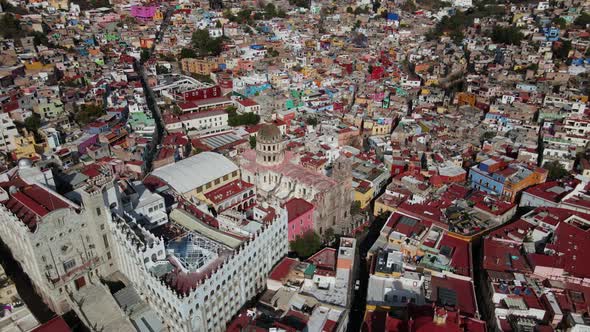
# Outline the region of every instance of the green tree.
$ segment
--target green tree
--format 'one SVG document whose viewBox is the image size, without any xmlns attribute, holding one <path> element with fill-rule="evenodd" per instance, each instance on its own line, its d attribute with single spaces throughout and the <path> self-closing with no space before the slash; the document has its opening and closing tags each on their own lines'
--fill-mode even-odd
<svg viewBox="0 0 590 332">
<path fill-rule="evenodd" d="M 150 56 L 150 51 L 147 49 L 142 49 L 142 50 L 140 54 L 140 62 L 143 63 L 144 63 L 149 60 Z"/>
<path fill-rule="evenodd" d="M 492 31 L 491 36 L 494 43 L 500 43 L 512 45 L 519 45 L 524 38 L 524 34 L 517 28 L 512 26 L 508 27 L 495 26 Z"/>
<path fill-rule="evenodd" d="M 361 202 L 359 201 L 353 201 L 350 209 L 351 215 L 357 215 L 361 213 L 362 211 L 361 206 Z"/>
<path fill-rule="evenodd" d="M 315 126 L 318 124 L 318 119 L 314 116 L 309 116 L 306 120 L 306 122 L 308 125 Z"/>
<path fill-rule="evenodd" d="M 585 27 L 589 24 L 590 24 L 590 14 L 589 14 L 585 12 L 581 12 L 579 16 L 575 19 L 574 24 L 578 26 Z"/>
<path fill-rule="evenodd" d="M 75 109 L 75 120 L 81 125 L 85 125 L 95 120 L 100 116 L 105 114 L 104 110 L 101 106 L 94 104 L 83 104 L 80 109 Z"/>
<path fill-rule="evenodd" d="M 26 129 L 30 131 L 30 132 L 37 133 L 38 129 L 40 128 L 41 124 L 40 116 L 36 114 L 33 114 L 25 119 L 24 121 L 24 125 Z"/>
<path fill-rule="evenodd" d="M 172 109 L 172 113 L 175 115 L 179 115 L 182 114 L 182 109 L 177 105 L 173 105 Z"/>
<path fill-rule="evenodd" d="M 266 16 L 271 18 L 276 16 L 277 14 L 276 6 L 272 3 L 268 3 L 264 8 Z"/>
<path fill-rule="evenodd" d="M 298 256 L 302 258 L 306 258 L 312 255 L 318 251 L 321 247 L 321 238 L 316 232 L 312 231 L 308 231 L 301 236 L 298 236 L 295 240 L 290 242 L 290 249 L 295 252 Z"/>
<path fill-rule="evenodd" d="M 223 17 L 227 19 L 231 22 L 235 22 L 237 20 L 236 16 L 232 13 L 230 9 L 227 9 L 223 11 Z"/>
<path fill-rule="evenodd" d="M 356 29 L 360 28 L 361 24 L 362 23 L 358 20 L 354 23 L 353 28 L 353 30 L 358 30 Z"/>
<path fill-rule="evenodd" d="M 253 135 L 249 137 L 249 143 L 251 148 L 254 149 L 256 146 L 256 136 Z"/>
<path fill-rule="evenodd" d="M 349 6 L 348 8 L 347 6 L 346 12 L 349 14 L 353 14 L 354 12 L 353 8 Z"/>
<path fill-rule="evenodd" d="M 553 43 L 553 46 L 552 51 L 555 56 L 555 58 L 560 59 L 567 59 L 572 48 L 571 41 L 567 40 L 559 40 L 561 41 L 557 43 Z"/>
<path fill-rule="evenodd" d="M 203 56 L 206 55 L 219 55 L 222 50 L 222 38 L 211 38 L 208 29 L 198 29 L 193 33 L 191 41 L 194 51 L 199 55 Z"/>
<path fill-rule="evenodd" d="M 156 73 L 159 75 L 163 74 L 167 74 L 169 73 L 169 69 L 166 67 L 162 65 L 157 65 L 156 68 Z"/>
<path fill-rule="evenodd" d="M 328 227 L 324 233 L 324 242 L 328 244 L 331 244 L 336 238 L 336 236 L 333 228 L 332 227 Z"/>
<path fill-rule="evenodd" d="M 198 56 L 194 50 L 190 48 L 183 48 L 180 53 L 180 57 L 181 59 L 186 58 L 195 58 Z"/>
<path fill-rule="evenodd" d="M 555 160 L 553 161 L 548 162 L 542 167 L 548 171 L 548 177 L 547 175 L 548 180 L 553 181 L 562 179 L 570 175 L 570 174 L 563 166 L 559 161 Z"/>
<path fill-rule="evenodd" d="M 463 43 L 464 35 L 462 31 L 453 31 L 450 36 L 453 41 L 456 45 L 460 45 Z"/>
<path fill-rule="evenodd" d="M 567 21 L 563 18 L 561 17 L 557 17 L 555 18 L 551 21 L 561 29 L 565 29 L 567 25 Z"/>
<path fill-rule="evenodd" d="M 379 0 L 375 0 L 374 2 L 373 0 L 373 7 L 372 5 L 373 12 L 377 13 L 379 9 L 381 6 L 381 2 Z"/>
<path fill-rule="evenodd" d="M 497 133 L 492 131 L 486 131 L 488 132 L 484 132 L 480 137 L 480 142 L 483 143 L 484 141 L 488 141 L 495 137 Z"/>
<path fill-rule="evenodd" d="M 403 10 L 407 12 L 415 12 L 417 9 L 417 7 L 414 1 L 412 0 L 408 0 L 401 6 L 402 10 Z"/>
<path fill-rule="evenodd" d="M 252 10 L 248 8 L 246 8 L 239 11 L 236 16 L 237 16 L 237 22 L 243 24 L 251 24 L 252 22 Z"/>
<path fill-rule="evenodd" d="M 7 39 L 18 38 L 23 37 L 25 34 L 21 27 L 20 22 L 16 17 L 16 16 L 11 13 L 6 13 L 1 16 L 0 23 L 2 27 L 0 30 L 0 36 L 1 36 Z"/>
</svg>

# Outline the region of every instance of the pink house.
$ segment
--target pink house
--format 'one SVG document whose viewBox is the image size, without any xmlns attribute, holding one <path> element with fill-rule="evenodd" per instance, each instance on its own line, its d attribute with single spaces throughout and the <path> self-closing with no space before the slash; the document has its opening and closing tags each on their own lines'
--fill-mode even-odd
<svg viewBox="0 0 590 332">
<path fill-rule="evenodd" d="M 297 198 L 293 198 L 286 202 L 284 206 L 287 210 L 288 214 L 288 237 L 289 241 L 295 240 L 297 236 L 301 236 L 308 231 L 313 230 L 313 218 L 314 206 L 310 203 L 303 199 Z"/>
<path fill-rule="evenodd" d="M 156 12 L 157 8 L 156 6 L 147 6 L 135 5 L 131 7 L 131 15 L 135 18 L 145 20 L 151 20 L 154 16 Z"/>
</svg>

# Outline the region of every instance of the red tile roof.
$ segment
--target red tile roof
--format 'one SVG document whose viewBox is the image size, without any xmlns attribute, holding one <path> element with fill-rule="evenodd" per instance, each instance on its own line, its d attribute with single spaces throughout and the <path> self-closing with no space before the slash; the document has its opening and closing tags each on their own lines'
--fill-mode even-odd
<svg viewBox="0 0 590 332">
<path fill-rule="evenodd" d="M 243 181 L 239 179 L 237 179 L 222 186 L 205 194 L 205 197 L 214 203 L 214 204 L 218 204 L 224 201 L 228 198 L 247 190 L 253 187 L 253 185 L 249 183 Z"/>
<path fill-rule="evenodd" d="M 286 257 L 277 264 L 270 273 L 268 278 L 272 280 L 281 281 L 286 277 L 289 273 L 299 262 L 298 260 Z"/>
<path fill-rule="evenodd" d="M 47 322 L 36 328 L 31 331 L 33 332 L 70 332 L 71 330 L 70 328 L 65 321 L 61 316 L 58 316 L 53 318 Z"/>
<path fill-rule="evenodd" d="M 4 205 L 31 229 L 34 229 L 38 220 L 46 215 L 50 212 L 63 208 L 68 208 L 69 204 L 61 198 L 39 185 L 34 184 L 32 185 L 26 185 L 17 189 L 18 191 L 11 194 L 9 200 L 4 203 Z"/>
<path fill-rule="evenodd" d="M 297 198 L 293 198 L 285 203 L 285 207 L 288 213 L 288 221 L 290 222 L 295 219 L 304 214 L 314 209 L 314 205 L 310 203 L 303 199 Z"/>
<path fill-rule="evenodd" d="M 336 249 L 332 248 L 324 248 L 307 259 L 307 261 L 315 265 L 319 269 L 334 271 L 336 270 Z"/>
</svg>

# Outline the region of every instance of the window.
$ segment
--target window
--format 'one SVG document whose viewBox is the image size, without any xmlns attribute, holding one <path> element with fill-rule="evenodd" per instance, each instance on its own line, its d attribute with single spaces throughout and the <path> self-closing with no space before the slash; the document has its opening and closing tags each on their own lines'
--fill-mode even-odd
<svg viewBox="0 0 590 332">
<path fill-rule="evenodd" d="M 108 239 L 106 234 L 103 234 L 103 240 L 105 248 L 107 248 L 108 250 L 109 246 Z"/>
<path fill-rule="evenodd" d="M 64 269 L 66 272 L 75 267 L 75 259 L 71 259 L 63 263 Z"/>
<path fill-rule="evenodd" d="M 102 208 L 98 207 L 97 206 L 96 211 L 97 216 L 100 216 L 101 214 L 101 209 Z"/>
<path fill-rule="evenodd" d="M 112 256 L 110 251 L 108 252 L 107 253 L 107 258 L 108 260 L 112 259 Z"/>
</svg>

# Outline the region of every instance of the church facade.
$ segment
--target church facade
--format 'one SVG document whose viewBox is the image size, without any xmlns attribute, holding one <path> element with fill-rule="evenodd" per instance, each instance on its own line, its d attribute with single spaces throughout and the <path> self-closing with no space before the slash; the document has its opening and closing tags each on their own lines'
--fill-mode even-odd
<svg viewBox="0 0 590 332">
<path fill-rule="evenodd" d="M 293 152 L 285 150 L 285 144 L 279 129 L 271 124 L 262 126 L 258 133 L 256 149 L 246 151 L 241 155 L 240 162 L 241 171 L 243 180 L 256 186 L 259 199 L 274 203 L 283 204 L 291 198 L 299 198 L 304 199 L 314 205 L 314 230 L 323 237 L 327 229 L 331 228 L 336 234 L 348 234 L 353 228 L 353 223 L 350 213 L 350 209 L 352 201 L 352 182 L 351 161 L 343 155 L 334 161 L 330 176 L 306 168 L 297 163 L 298 157 Z"/>
</svg>

